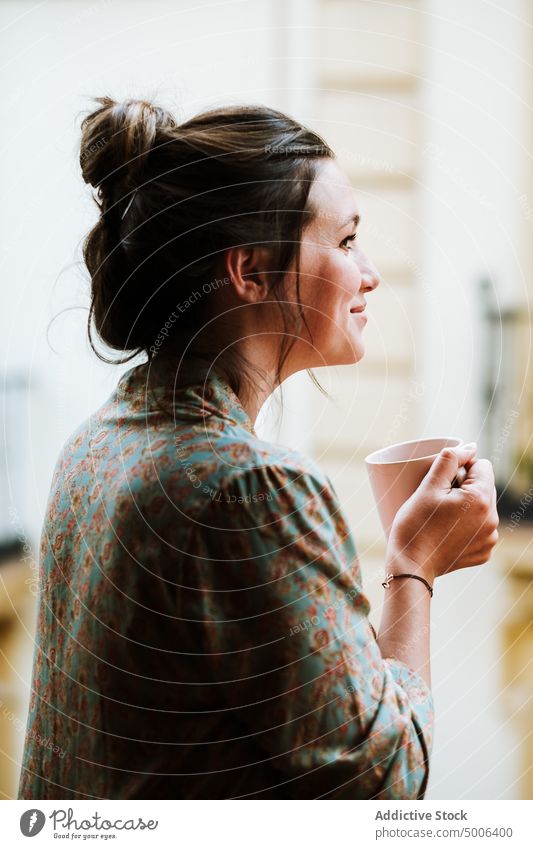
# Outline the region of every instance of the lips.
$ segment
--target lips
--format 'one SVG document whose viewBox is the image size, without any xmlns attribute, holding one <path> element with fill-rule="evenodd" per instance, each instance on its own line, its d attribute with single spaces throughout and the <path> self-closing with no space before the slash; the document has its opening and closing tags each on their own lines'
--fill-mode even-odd
<svg viewBox="0 0 533 849">
<path fill-rule="evenodd" d="M 350 310 L 351 313 L 360 313 L 364 311 L 366 307 L 366 302 L 364 305 L 357 307 L 352 307 Z"/>
</svg>

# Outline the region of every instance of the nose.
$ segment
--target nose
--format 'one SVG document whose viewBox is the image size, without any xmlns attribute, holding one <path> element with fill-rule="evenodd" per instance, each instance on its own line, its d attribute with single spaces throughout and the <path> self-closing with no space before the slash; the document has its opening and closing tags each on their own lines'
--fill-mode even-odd
<svg viewBox="0 0 533 849">
<path fill-rule="evenodd" d="M 356 260 L 361 276 L 361 287 L 362 291 L 372 291 L 380 284 L 381 278 L 377 269 L 362 250 L 358 248 L 356 256 Z"/>
</svg>

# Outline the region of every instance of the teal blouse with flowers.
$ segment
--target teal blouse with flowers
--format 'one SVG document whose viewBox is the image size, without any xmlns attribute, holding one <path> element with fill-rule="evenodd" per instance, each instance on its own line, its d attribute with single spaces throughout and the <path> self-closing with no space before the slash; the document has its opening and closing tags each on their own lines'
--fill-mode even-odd
<svg viewBox="0 0 533 849">
<path fill-rule="evenodd" d="M 420 675 L 398 659 L 382 657 L 371 623 L 355 545 L 331 481 L 310 457 L 260 439 L 243 407 L 223 376 L 196 358 L 186 363 L 187 385 L 175 388 L 173 376 L 156 363 L 136 365 L 122 376 L 110 398 L 67 441 L 56 464 L 41 538 L 39 604 L 31 697 L 19 789 L 20 799 L 240 798 L 419 799 L 425 796 L 433 734 L 432 693 Z"/>
</svg>

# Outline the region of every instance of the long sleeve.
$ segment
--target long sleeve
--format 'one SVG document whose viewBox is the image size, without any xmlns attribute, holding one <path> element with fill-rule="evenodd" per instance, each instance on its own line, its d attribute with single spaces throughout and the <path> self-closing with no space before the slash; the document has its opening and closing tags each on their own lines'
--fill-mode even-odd
<svg viewBox="0 0 533 849">
<path fill-rule="evenodd" d="M 204 509 L 198 528 L 202 554 L 195 563 L 206 635 L 206 649 L 212 659 L 214 685 L 243 732 L 264 755 L 264 760 L 277 776 L 276 789 L 288 798 L 412 799 L 423 798 L 427 784 L 433 732 L 433 702 L 431 692 L 421 676 L 396 659 L 383 659 L 367 616 L 371 607 L 363 591 L 355 544 L 329 479 L 311 464 L 306 472 L 288 462 L 235 473 Z"/>
</svg>

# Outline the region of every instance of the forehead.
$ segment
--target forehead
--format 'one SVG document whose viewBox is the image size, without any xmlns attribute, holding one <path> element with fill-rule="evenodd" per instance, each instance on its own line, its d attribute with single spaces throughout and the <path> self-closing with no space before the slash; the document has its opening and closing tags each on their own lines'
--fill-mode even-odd
<svg viewBox="0 0 533 849">
<path fill-rule="evenodd" d="M 332 226 L 340 227 L 360 212 L 356 201 L 355 192 L 347 175 L 337 164 L 334 160 L 327 159 L 318 167 L 316 176 L 309 193 L 309 202 L 316 213 L 316 217 L 324 223 L 330 222 Z"/>
</svg>

